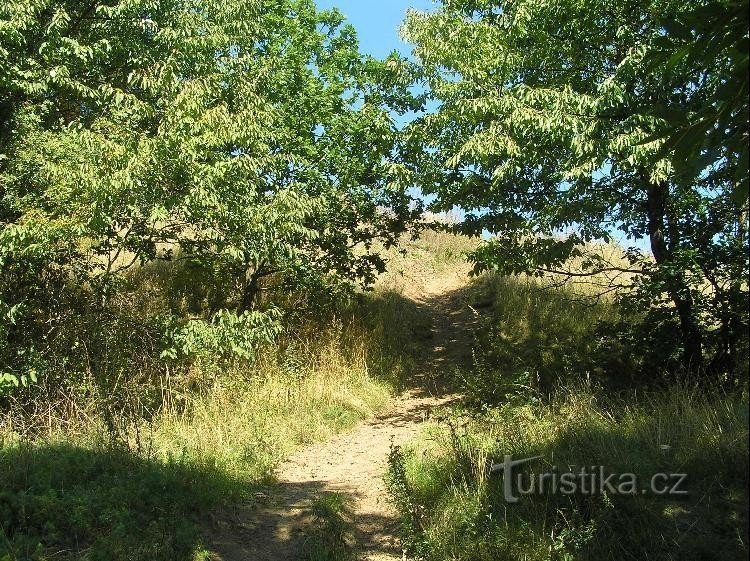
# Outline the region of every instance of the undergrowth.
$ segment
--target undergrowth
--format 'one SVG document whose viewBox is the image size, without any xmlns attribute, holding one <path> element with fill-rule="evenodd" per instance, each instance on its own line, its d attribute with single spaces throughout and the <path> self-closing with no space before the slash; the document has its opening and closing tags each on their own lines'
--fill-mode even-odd
<svg viewBox="0 0 750 561">
<path fill-rule="evenodd" d="M 252 500 L 257 487 L 272 480 L 275 466 L 297 446 L 323 440 L 382 409 L 412 360 L 395 340 L 403 335 L 397 330 L 384 328 L 400 314 L 401 299 L 379 294 L 364 296 L 345 317 L 331 318 L 328 325 L 301 327 L 274 346 L 266 347 L 251 367 L 194 363 L 188 371 L 163 376 L 144 386 L 141 379 L 121 380 L 113 396 L 86 390 L 93 385 L 82 384 L 74 393 L 56 396 L 45 404 L 40 398 L 32 411 L 10 408 L 3 417 L 0 432 L 0 555 L 1 561 L 84 560 L 172 561 L 202 558 L 205 549 L 200 531 L 207 512 L 233 501 Z M 113 403 L 119 404 L 113 416 L 118 428 L 113 432 L 101 412 Z M 158 408 L 152 410 L 153 394 L 158 394 Z"/>
<path fill-rule="evenodd" d="M 213 284 L 196 280 L 194 271 L 179 264 L 157 265 L 132 272 L 128 293 L 107 316 L 81 317 L 73 343 L 80 363 L 60 361 L 57 374 L 0 401 L 0 561 L 42 561 L 83 559 L 93 561 L 175 561 L 211 558 L 203 534 L 210 513 L 236 501 L 253 502 L 258 486 L 272 482 L 277 464 L 297 446 L 321 441 L 382 409 L 392 393 L 409 385 L 417 354 L 412 334 L 422 318 L 413 301 L 403 295 L 393 277 L 416 279 L 430 278 L 446 257 L 427 262 L 407 259 L 391 250 L 394 271 L 381 278 L 375 291 L 336 294 L 321 287 L 277 293 L 277 305 L 284 311 L 284 334 L 257 346 L 251 361 L 230 360 L 208 353 L 178 362 L 160 359 L 159 331 L 141 320 L 174 312 L 183 317 L 209 311 Z M 314 559 L 341 559 L 352 553 L 343 498 L 325 496 L 316 503 L 317 542 L 310 541 L 308 551 Z M 434 252 L 459 260 L 465 240 L 437 234 L 407 245 L 408 250 Z M 141 325 L 138 337 L 126 337 L 136 325 Z"/>
<path fill-rule="evenodd" d="M 314 498 L 311 510 L 313 519 L 312 526 L 305 540 L 303 554 L 306 561 L 354 561 L 356 554 L 352 507 L 350 499 L 345 494 L 332 492 L 322 494 Z"/>
<path fill-rule="evenodd" d="M 748 396 L 675 387 L 668 391 L 613 398 L 588 389 L 562 390 L 550 403 L 530 405 L 511 404 L 489 409 L 482 414 L 456 412 L 403 451 L 392 452 L 389 480 L 394 498 L 402 515 L 407 542 L 414 557 L 429 560 L 485 561 L 501 559 L 580 561 L 640 559 L 644 561 L 741 560 L 748 555 Z M 554 493 L 549 485 L 543 493 L 520 495 L 518 504 L 505 500 L 503 474 L 489 472 L 492 462 L 502 462 L 507 453 L 515 459 L 540 457 L 513 472 L 514 487 L 519 477 L 528 490 L 531 473 L 578 472 L 583 466 L 606 466 L 606 474 L 635 474 L 639 482 L 647 484 L 655 473 L 686 473 L 685 495 L 630 494 L 584 493 L 569 495 Z"/>
<path fill-rule="evenodd" d="M 401 515 L 404 541 L 412 558 L 433 561 L 486 561 L 504 559 L 531 561 L 697 561 L 746 559 L 748 552 L 748 387 L 693 381 L 683 372 L 680 380 L 663 376 L 666 355 L 677 354 L 666 344 L 660 360 L 648 358 L 660 352 L 637 338 L 620 339 L 618 327 L 622 322 L 642 323 L 648 329 L 647 318 L 626 315 L 613 300 L 589 298 L 585 287 L 558 287 L 546 279 L 487 277 L 478 279 L 467 296 L 477 317 L 472 367 L 455 369 L 455 381 L 466 397 L 461 406 L 446 412 L 416 440 L 391 452 L 388 479 L 391 495 Z M 547 487 L 541 493 L 519 494 L 517 504 L 505 499 L 504 475 L 490 466 L 503 463 L 507 454 L 513 459 L 539 458 L 515 469 L 511 482 L 516 490 L 519 475 L 527 489 L 532 474 L 593 472 L 591 466 L 604 466 L 607 474 L 634 474 L 638 482 L 647 484 L 655 473 L 686 474 L 687 495 L 659 495 L 651 492 L 593 493 L 580 489 L 568 495 Z M 664 339 L 651 332 L 651 345 Z"/>
</svg>

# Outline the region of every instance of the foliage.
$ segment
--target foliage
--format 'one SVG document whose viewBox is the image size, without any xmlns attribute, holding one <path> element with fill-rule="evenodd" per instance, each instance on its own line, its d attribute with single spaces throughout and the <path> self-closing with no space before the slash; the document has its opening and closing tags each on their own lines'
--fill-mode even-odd
<svg viewBox="0 0 750 561">
<path fill-rule="evenodd" d="M 228 498 L 242 495 L 242 484 L 227 477 L 210 466 L 194 466 L 178 457 L 161 462 L 135 457 L 121 450 L 50 443 L 29 448 L 23 445 L 4 446 L 0 451 L 3 478 L 0 505 L 0 557 L 3 561 L 60 559 L 123 560 L 161 560 L 190 559 L 201 541 L 197 530 L 198 514 Z M 54 553 L 48 547 L 56 545 Z"/>
<path fill-rule="evenodd" d="M 683 172 L 694 176 L 702 171 L 701 166 L 723 167 L 735 165 L 733 198 L 739 206 L 748 199 L 748 88 L 748 6 L 746 2 L 727 1 L 694 4 L 673 14 L 660 14 L 660 22 L 664 29 L 663 36 L 656 38 L 644 57 L 646 68 L 660 68 L 667 77 L 679 82 L 681 76 L 700 77 L 693 80 L 695 90 L 691 95 L 698 101 L 685 112 L 673 112 L 657 105 L 646 111 L 650 116 L 663 119 L 671 126 L 659 133 L 666 141 L 656 156 L 660 156 L 674 150 Z"/>
<path fill-rule="evenodd" d="M 189 316 L 140 318 L 145 322 L 158 320 L 185 344 L 203 337 L 208 344 L 202 351 L 231 352 L 247 359 L 252 353 L 250 339 L 267 339 L 274 312 L 262 321 L 258 299 L 265 278 L 279 277 L 272 285 L 283 290 L 317 282 L 369 284 L 384 265 L 372 243 L 393 244 L 419 210 L 410 206 L 408 170 L 398 162 L 405 149 L 392 115 L 419 108 L 421 100 L 410 93 L 410 64 L 394 55 L 383 61 L 360 55 L 355 32 L 337 11 L 317 11 L 312 0 L 217 2 L 213 0 L 123 0 L 104 4 L 74 0 L 12 1 L 0 6 L 0 156 L 0 366 L 19 380 L 36 367 L 29 355 L 51 363 L 68 352 L 65 332 L 87 313 L 105 317 L 127 283 L 126 272 L 156 261 L 189 262 L 198 279 L 211 278 L 210 301 Z M 238 329 L 248 330 L 245 341 L 235 342 Z"/>
<path fill-rule="evenodd" d="M 392 446 L 388 458 L 388 470 L 386 481 L 392 500 L 400 515 L 405 548 L 410 557 L 421 558 L 426 555 L 428 545 L 424 537 L 424 530 L 421 525 L 420 512 L 414 504 L 413 494 L 406 472 L 406 457 L 402 449 L 398 446 Z"/>
<path fill-rule="evenodd" d="M 660 318 L 655 312 L 639 313 L 619 307 L 612 298 L 597 298 L 597 284 L 558 285 L 560 279 L 483 275 L 474 282 L 469 300 L 479 311 L 474 332 L 472 368 L 457 370 L 454 382 L 472 403 L 479 406 L 547 397 L 556 387 L 584 379 L 616 393 L 630 387 L 667 386 L 680 363 L 679 327 L 669 313 Z"/>
<path fill-rule="evenodd" d="M 325 318 L 282 334 L 277 346 L 263 345 L 250 368 L 243 362 L 225 363 L 217 375 L 199 357 L 189 370 L 166 373 L 159 378 L 121 377 L 113 393 L 97 394 L 93 383 L 68 388 L 69 396 L 37 398 L 38 410 L 32 412 L 11 406 L 0 417 L 0 560 L 76 559 L 181 560 L 205 559 L 212 545 L 206 541 L 207 522 L 221 516 L 223 509 L 239 500 L 251 504 L 260 486 L 272 482 L 277 465 L 297 446 L 324 440 L 384 408 L 392 388 L 385 380 L 409 367 L 411 359 L 395 341 L 396 334 L 385 329 L 405 316 L 397 304 L 373 294 L 365 306 L 339 310 L 340 319 Z M 349 514 L 343 496 L 323 496 L 316 505 L 320 532 L 311 534 L 310 551 L 321 557 L 350 554 Z M 116 409 L 114 419 L 120 437 L 114 447 L 107 433 L 111 430 L 98 411 Z M 155 407 L 151 400 L 154 391 L 160 395 Z"/>
<path fill-rule="evenodd" d="M 487 312 L 479 317 L 473 348 L 474 363 L 469 371 L 460 372 L 459 385 L 469 398 L 480 404 L 495 404 L 510 400 L 516 395 L 524 401 L 539 392 L 547 394 L 558 384 L 572 381 L 582 376 L 598 382 L 607 382 L 610 388 L 618 382 L 623 385 L 637 376 L 636 360 L 638 355 L 631 356 L 626 351 L 612 352 L 609 339 L 599 332 L 602 327 L 620 320 L 619 311 L 608 301 L 585 301 L 585 292 L 571 288 L 556 288 L 546 279 L 486 276 L 476 283 L 474 302 L 491 304 Z M 613 366 L 617 359 L 627 361 L 626 365 Z"/>
<path fill-rule="evenodd" d="M 347 497 L 340 493 L 333 492 L 322 494 L 314 498 L 311 511 L 314 519 L 312 532 L 307 537 L 305 543 L 305 561 L 350 561 L 356 559 L 353 546 L 353 529 L 351 508 Z"/>
<path fill-rule="evenodd" d="M 265 313 L 246 311 L 239 315 L 222 310 L 214 315 L 211 324 L 203 322 L 192 322 L 177 328 L 167 334 L 168 346 L 161 354 L 162 358 L 176 359 L 186 357 L 228 357 L 235 356 L 250 361 L 254 358 L 257 347 L 262 343 L 270 344 L 280 335 L 282 328 L 278 321 L 280 314 L 278 310 L 270 310 Z"/>
<path fill-rule="evenodd" d="M 427 146 L 418 161 L 423 190 L 437 196 L 433 210 L 465 209 L 468 214 L 459 229 L 471 233 L 490 232 L 494 236 L 472 256 L 478 270 L 493 268 L 509 274 L 556 271 L 572 278 L 610 272 L 614 279 L 604 292 L 619 291 L 635 309 L 671 313 L 679 319 L 685 368 L 704 365 L 704 346 L 713 352 L 707 364 L 715 373 L 733 376 L 744 359 L 748 328 L 746 280 L 748 271 L 747 198 L 741 186 L 747 182 L 747 50 L 748 4 L 734 0 L 704 0 L 688 3 L 665 0 L 641 0 L 617 3 L 570 0 L 559 2 L 480 0 L 445 0 L 436 12 L 409 12 L 403 34 L 414 43 L 427 88 L 439 108 L 412 125 L 412 142 Z M 611 261 L 587 250 L 589 242 L 611 240 L 618 232 L 631 242 L 619 259 Z M 567 267 L 572 259 L 582 266 L 577 272 Z M 650 255 L 639 240 L 647 239 Z"/>
</svg>

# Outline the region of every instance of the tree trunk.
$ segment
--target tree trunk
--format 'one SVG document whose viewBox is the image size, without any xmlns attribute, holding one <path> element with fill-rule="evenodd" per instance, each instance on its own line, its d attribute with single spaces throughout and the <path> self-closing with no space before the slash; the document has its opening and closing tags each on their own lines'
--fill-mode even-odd
<svg viewBox="0 0 750 561">
<path fill-rule="evenodd" d="M 238 314 L 248 311 L 253 309 L 256 297 L 258 293 L 259 285 L 259 270 L 255 270 L 254 272 L 250 273 L 246 276 L 246 281 L 243 289 L 241 299 L 237 311 Z"/>
<path fill-rule="evenodd" d="M 703 335 L 696 319 L 693 300 L 689 288 L 684 281 L 680 271 L 667 271 L 667 289 L 670 297 L 674 303 L 679 317 L 682 341 L 684 346 L 682 362 L 685 368 L 701 368 L 703 364 Z M 652 253 L 658 266 L 669 265 L 672 260 L 672 255 L 665 237 L 666 214 L 668 190 L 667 183 L 654 183 L 648 180 L 647 199 L 648 229 Z M 678 240 L 671 240 L 671 246 L 675 246 Z"/>
<path fill-rule="evenodd" d="M 734 276 L 729 289 L 727 308 L 727 318 L 725 322 L 728 383 L 733 384 L 738 377 L 740 366 L 738 359 L 739 353 L 739 342 L 747 336 L 747 330 L 746 323 L 743 327 L 743 317 L 747 312 L 747 298 L 743 295 L 742 286 L 745 281 L 744 274 L 740 273 Z M 748 215 L 748 205 L 746 201 L 739 213 L 736 231 L 737 239 L 743 247 L 747 235 Z"/>
</svg>

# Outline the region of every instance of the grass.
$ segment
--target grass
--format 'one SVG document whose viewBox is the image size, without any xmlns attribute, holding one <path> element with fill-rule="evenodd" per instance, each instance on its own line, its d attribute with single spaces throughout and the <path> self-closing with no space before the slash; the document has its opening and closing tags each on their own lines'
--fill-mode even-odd
<svg viewBox="0 0 750 561">
<path fill-rule="evenodd" d="M 206 513 L 227 503 L 253 500 L 254 489 L 273 480 L 275 466 L 297 446 L 323 440 L 371 415 L 388 403 L 396 378 L 407 370 L 410 359 L 396 341 L 401 332 L 384 328 L 401 315 L 399 298 L 377 294 L 365 296 L 347 313 L 316 330 L 311 326 L 291 334 L 278 346 L 266 348 L 252 367 L 228 366 L 222 370 L 195 363 L 188 372 L 171 374 L 143 388 L 141 379 L 120 382 L 116 403 L 130 404 L 115 415 L 120 425 L 115 442 L 99 411 L 108 405 L 100 394 L 86 394 L 84 389 L 67 401 L 50 401 L 47 409 L 38 406 L 32 418 L 21 420 L 11 412 L 4 416 L 0 428 L 0 561 L 51 560 L 188 560 L 206 557 L 200 523 Z M 151 411 L 149 394 L 162 393 L 158 409 Z"/>
<path fill-rule="evenodd" d="M 418 239 L 405 242 L 402 248 L 404 252 L 389 250 L 389 273 L 381 278 L 378 283 L 381 288 L 411 295 L 415 295 L 437 277 L 452 274 L 464 280 L 471 268 L 466 262 L 466 256 L 479 245 L 478 239 L 435 230 L 425 230 Z"/>
<path fill-rule="evenodd" d="M 727 392 L 719 388 L 694 387 L 685 382 L 656 385 L 623 383 L 634 367 L 629 352 L 645 354 L 645 350 L 623 344 L 605 327 L 622 320 L 613 301 L 588 301 L 585 287 L 558 288 L 536 279 L 488 277 L 479 279 L 468 296 L 479 317 L 474 346 L 474 368 L 457 372 L 457 382 L 468 397 L 461 407 L 449 411 L 413 442 L 392 452 L 388 480 L 393 498 L 401 514 L 405 543 L 414 559 L 468 561 L 511 559 L 530 561 L 585 561 L 610 560 L 699 561 L 745 559 L 748 553 L 748 399 L 746 388 Z M 518 471 L 526 486 L 531 473 L 579 471 L 582 466 L 606 466 L 607 473 L 634 473 L 639 482 L 648 482 L 654 473 L 687 473 L 688 496 L 545 493 L 521 496 L 517 505 L 505 501 L 502 474 L 490 475 L 490 464 L 502 461 L 507 453 L 515 459 L 541 457 Z"/>
<path fill-rule="evenodd" d="M 321 494 L 313 499 L 312 510 L 313 517 L 312 530 L 308 533 L 303 554 L 306 561 L 352 561 L 356 558 L 353 517 L 350 499 L 343 494 L 332 492 Z"/>
<path fill-rule="evenodd" d="M 586 287 L 554 288 L 533 279 L 484 276 L 463 294 L 477 312 L 479 326 L 474 343 L 475 368 L 456 372 L 457 386 L 468 395 L 463 409 L 447 412 L 442 422 L 430 426 L 421 438 L 391 455 L 389 478 L 392 494 L 404 520 L 405 542 L 413 558 L 476 561 L 503 559 L 566 561 L 620 560 L 697 561 L 747 557 L 748 393 L 697 390 L 684 384 L 664 389 L 639 383 L 639 393 L 623 389 L 635 378 L 634 352 L 644 364 L 652 359 L 637 343 L 620 341 L 615 330 L 601 329 L 622 319 L 612 301 L 584 299 Z M 273 481 L 275 466 L 296 447 L 325 439 L 382 409 L 393 391 L 409 386 L 431 321 L 410 298 L 439 277 L 461 287 L 467 268 L 463 258 L 477 241 L 429 231 L 421 240 L 407 244 L 411 257 L 392 254 L 391 273 L 379 281 L 377 289 L 323 313 L 303 296 L 291 295 L 298 317 L 281 340 L 260 350 L 254 364 L 196 362 L 180 370 L 155 370 L 150 357 L 102 383 L 82 372 L 64 392 L 46 393 L 42 383 L 28 409 L 5 402 L 0 420 L 0 561 L 145 560 L 203 561 L 210 558 L 203 532 L 212 511 L 237 501 L 253 501 L 258 487 Z M 603 464 L 612 472 L 636 472 L 641 479 L 663 470 L 688 472 L 690 496 L 679 499 L 649 496 L 525 495 L 517 505 L 504 502 L 501 477 L 488 475 L 488 464 L 506 455 L 543 457 L 527 469 Z M 351 510 L 342 494 L 322 494 L 316 499 L 306 553 L 310 561 L 340 561 L 354 558 Z M 146 316 L 176 307 L 187 310 L 204 307 L 162 280 L 173 280 L 161 270 L 136 290 L 133 307 L 151 306 Z M 138 340 L 126 348 L 139 351 Z"/>
<path fill-rule="evenodd" d="M 0 495 L 0 560 L 83 559 L 94 561 L 142 559 L 161 560 L 192 559 L 200 548 L 199 513 L 215 505 L 217 500 L 231 496 L 241 490 L 243 482 L 233 479 L 215 467 L 181 458 L 149 459 L 126 450 L 93 443 L 77 445 L 61 440 L 2 446 L 0 453 L 0 464 L 4 478 Z"/>
<path fill-rule="evenodd" d="M 552 287 L 535 278 L 523 277 L 514 278 L 486 275 L 477 280 L 471 300 L 478 311 L 479 326 L 476 332 L 474 369 L 461 374 L 458 384 L 468 396 L 478 402 L 498 403 L 508 398 L 508 393 L 521 383 L 523 392 L 534 391 L 549 392 L 558 380 L 585 377 L 596 380 L 604 375 L 602 355 L 607 353 L 597 332 L 601 324 L 618 320 L 618 312 L 610 301 L 604 300 L 589 302 L 577 289 Z"/>
<path fill-rule="evenodd" d="M 490 409 L 480 416 L 456 416 L 431 429 L 393 461 L 403 467 L 391 469 L 391 483 L 406 523 L 413 552 L 426 559 L 480 560 L 501 559 L 547 560 L 737 560 L 747 558 L 748 396 L 713 393 L 687 388 L 675 388 L 671 391 L 609 399 L 587 389 L 561 391 L 550 404 L 512 405 Z M 635 473 L 639 482 L 648 482 L 654 473 L 687 473 L 688 496 L 554 494 L 524 495 L 516 505 L 504 500 L 502 475 L 489 475 L 488 463 L 501 461 L 506 453 L 517 459 L 542 456 L 522 473 L 528 486 L 529 470 L 540 473 L 558 469 L 576 472 L 583 466 L 606 466 L 607 473 Z"/>
<path fill-rule="evenodd" d="M 369 350 L 364 339 L 358 339 L 359 348 L 341 349 L 341 331 L 337 330 L 315 341 L 317 349 L 306 349 L 314 354 L 303 362 L 289 359 L 285 362 L 260 364 L 254 376 L 229 375 L 218 379 L 209 392 L 199 398 L 182 415 L 166 409 L 157 421 L 152 441 L 162 453 L 177 455 L 188 449 L 193 457 L 216 464 L 224 471 L 251 481 L 261 481 L 272 474 L 274 466 L 297 446 L 323 440 L 351 426 L 382 408 L 389 398 L 392 387 L 388 382 L 378 378 L 368 355 Z M 290 356 L 301 358 L 306 354 L 298 348 Z"/>
<path fill-rule="evenodd" d="M 253 501 L 257 487 L 273 481 L 275 466 L 296 447 L 323 440 L 374 414 L 386 404 L 392 392 L 408 385 L 417 351 L 412 335 L 421 318 L 413 302 L 403 295 L 395 279 L 432 277 L 438 268 L 460 262 L 467 240 L 431 233 L 407 246 L 415 255 L 408 259 L 391 251 L 391 273 L 379 281 L 377 291 L 359 294 L 347 304 L 309 294 L 289 294 L 287 332 L 278 342 L 260 349 L 253 364 L 197 360 L 179 368 L 166 367 L 158 358 L 158 333 L 146 325 L 137 339 L 120 336 L 120 329 L 130 329 L 142 319 L 173 313 L 182 316 L 204 313 L 222 287 L 211 279 L 203 279 L 185 265 L 159 264 L 132 272 L 127 296 L 117 303 L 122 326 L 82 333 L 98 344 L 96 355 L 103 373 L 67 372 L 62 362 L 56 379 L 28 389 L 17 405 L 12 400 L 2 403 L 0 430 L 0 561 L 92 560 L 125 561 L 205 559 L 207 554 L 202 532 L 207 513 L 235 501 Z M 348 551 L 347 540 L 331 528 L 342 527 L 345 507 L 337 497 L 321 497 L 316 507 L 319 544 L 310 555 L 318 559 L 339 558 Z"/>
</svg>

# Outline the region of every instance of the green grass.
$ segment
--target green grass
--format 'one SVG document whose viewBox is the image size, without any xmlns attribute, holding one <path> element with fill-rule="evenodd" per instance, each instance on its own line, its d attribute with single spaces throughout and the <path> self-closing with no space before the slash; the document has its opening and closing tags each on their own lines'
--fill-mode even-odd
<svg viewBox="0 0 750 561">
<path fill-rule="evenodd" d="M 307 533 L 303 554 L 306 561 L 353 561 L 355 557 L 355 543 L 352 507 L 348 498 L 342 493 L 324 493 L 314 498 L 311 511 L 313 518 L 311 528 Z"/>
<path fill-rule="evenodd" d="M 144 328 L 144 338 L 131 341 L 110 328 L 92 341 L 106 340 L 99 364 L 104 373 L 67 372 L 63 363 L 56 379 L 27 390 L 17 405 L 13 400 L 0 404 L 0 561 L 106 560 L 136 561 L 205 559 L 207 554 L 202 531 L 211 512 L 235 501 L 252 501 L 259 486 L 272 482 L 276 465 L 296 447 L 324 440 L 374 414 L 386 404 L 392 392 L 409 384 L 418 349 L 412 334 L 421 319 L 414 302 L 404 297 L 388 280 L 411 272 L 432 275 L 439 266 L 459 262 L 466 240 L 442 234 L 430 234 L 408 247 L 421 255 L 406 259 L 394 254 L 393 272 L 380 281 L 378 290 L 348 300 L 303 293 L 291 294 L 281 303 L 289 312 L 286 334 L 277 343 L 262 349 L 252 364 L 198 361 L 170 369 L 159 360 L 154 335 Z M 182 316 L 199 313 L 210 307 L 213 291 L 221 289 L 182 265 L 162 264 L 133 271 L 129 296 L 118 303 L 118 311 L 131 322 L 171 312 Z M 316 507 L 318 538 L 325 538 L 310 555 L 319 559 L 338 559 L 347 552 L 344 536 L 331 530 L 345 518 L 345 509 L 336 497 L 322 497 Z"/>
<path fill-rule="evenodd" d="M 580 289 L 552 287 L 541 280 L 527 277 L 505 277 L 486 275 L 475 281 L 471 303 L 479 312 L 479 325 L 474 346 L 475 366 L 469 371 L 459 373 L 457 384 L 468 397 L 482 403 L 501 403 L 520 386 L 523 394 L 528 395 L 530 390 L 547 393 L 561 380 L 569 381 L 587 378 L 597 381 L 613 374 L 625 377 L 622 373 L 627 368 L 607 364 L 616 360 L 616 353 L 608 353 L 607 341 L 598 334 L 599 326 L 619 320 L 618 312 L 612 302 L 606 300 L 590 301 Z"/>
<path fill-rule="evenodd" d="M 272 482 L 275 466 L 297 446 L 321 441 L 374 414 L 388 402 L 397 378 L 407 372 L 411 359 L 397 340 L 403 333 L 384 327 L 404 318 L 402 298 L 373 293 L 326 324 L 300 326 L 277 346 L 265 348 L 253 366 L 227 365 L 221 369 L 197 363 L 188 370 L 142 384 L 144 379 L 120 380 L 114 403 L 127 406 L 109 416 L 118 422 L 116 440 L 100 412 L 111 405 L 102 394 L 87 394 L 85 384 L 77 395 L 46 401 L 40 394 L 35 411 L 10 410 L 0 422 L 0 561 L 102 560 L 113 561 L 189 560 L 207 558 L 203 532 L 209 512 L 237 501 L 252 501 L 259 486 Z M 159 408 L 150 409 L 154 392 L 160 394 Z"/>
<path fill-rule="evenodd" d="M 502 559 L 533 561 L 700 561 L 746 559 L 748 552 L 748 389 L 732 390 L 665 381 L 657 364 L 647 368 L 648 350 L 629 341 L 619 341 L 614 327 L 623 319 L 613 301 L 589 299 L 586 286 L 558 288 L 537 279 L 487 276 L 479 279 L 466 294 L 478 314 L 473 368 L 456 371 L 456 384 L 467 396 L 461 408 L 445 412 L 441 421 L 428 427 L 420 438 L 390 455 L 389 488 L 402 516 L 404 540 L 413 558 L 440 561 L 486 561 Z M 502 475 L 490 475 L 488 467 L 508 454 L 517 459 L 541 456 L 520 474 L 577 471 L 583 466 L 606 466 L 607 473 L 635 473 L 639 482 L 648 482 L 655 473 L 688 473 L 689 496 L 556 494 L 524 495 L 516 505 L 505 502 Z"/>
<path fill-rule="evenodd" d="M 242 491 L 243 481 L 234 480 L 214 466 L 200 464 L 187 458 L 173 457 L 159 461 L 132 454 L 128 451 L 95 445 L 76 446 L 66 442 L 49 442 L 30 444 L 15 443 L 0 448 L 0 468 L 3 478 L 0 494 L 0 560 L 85 559 L 90 561 L 191 559 L 200 546 L 199 522 L 201 513 L 215 506 L 219 500 L 235 496 Z"/>
<path fill-rule="evenodd" d="M 608 399 L 588 390 L 561 392 L 550 404 L 508 405 L 469 416 L 458 415 L 433 428 L 392 461 L 391 484 L 401 510 L 413 552 L 431 560 L 489 561 L 497 559 L 558 560 L 738 560 L 747 558 L 748 414 L 748 396 L 675 387 L 670 391 Z M 601 495 L 524 495 L 516 505 L 504 500 L 502 476 L 487 474 L 490 461 L 501 461 L 506 453 L 516 458 L 541 457 L 530 469 L 538 473 L 551 470 L 553 465 L 576 472 L 581 466 L 606 465 L 608 473 L 633 473 L 647 483 L 654 473 L 687 473 L 688 497 Z"/>
</svg>

